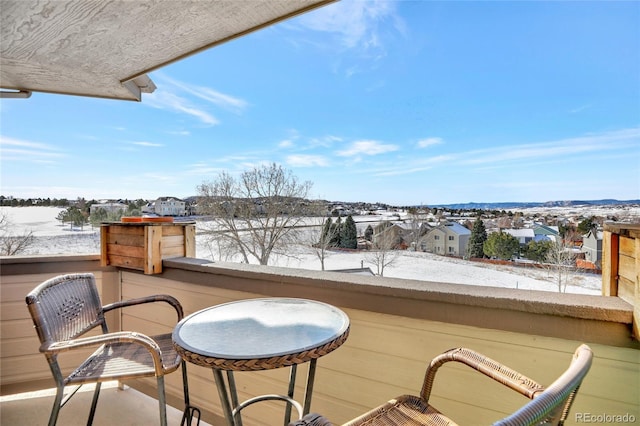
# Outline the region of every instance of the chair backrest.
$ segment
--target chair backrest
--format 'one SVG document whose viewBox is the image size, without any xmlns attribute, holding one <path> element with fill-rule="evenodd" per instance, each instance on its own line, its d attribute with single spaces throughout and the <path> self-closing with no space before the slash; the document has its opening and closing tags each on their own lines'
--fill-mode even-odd
<svg viewBox="0 0 640 426">
<path fill-rule="evenodd" d="M 535 396 L 533 400 L 511 415 L 493 424 L 495 425 L 505 426 L 540 425 L 562 425 L 567 417 L 575 396 L 592 363 L 593 354 L 589 346 L 582 344 L 575 352 L 569 368 L 557 379 L 543 391 Z"/>
<path fill-rule="evenodd" d="M 26 296 L 26 302 L 28 307 L 41 343 L 63 341 L 75 338 L 100 325 L 106 332 L 106 323 L 104 319 L 101 302 L 93 274 L 69 274 L 52 278 L 40 284 Z"/>
</svg>

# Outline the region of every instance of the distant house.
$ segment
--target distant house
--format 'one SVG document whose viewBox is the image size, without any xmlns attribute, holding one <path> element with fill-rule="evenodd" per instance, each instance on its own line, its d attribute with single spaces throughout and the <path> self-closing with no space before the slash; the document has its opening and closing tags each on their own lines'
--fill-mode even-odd
<svg viewBox="0 0 640 426">
<path fill-rule="evenodd" d="M 155 201 L 142 207 L 142 214 L 154 214 L 160 216 L 183 216 L 187 215 L 186 202 L 173 197 L 160 197 Z"/>
<path fill-rule="evenodd" d="M 155 202 L 150 202 L 141 207 L 141 210 L 142 214 L 153 215 L 155 215 Z"/>
<path fill-rule="evenodd" d="M 387 249 L 406 248 L 406 245 L 403 244 L 403 237 L 406 232 L 402 225 L 386 221 L 374 227 L 373 242 L 374 246 Z"/>
<path fill-rule="evenodd" d="M 462 256 L 466 253 L 471 233 L 471 231 L 458 223 L 450 222 L 438 226 L 428 232 L 422 241 L 421 250 L 442 255 Z"/>
<path fill-rule="evenodd" d="M 94 214 L 100 209 L 102 209 L 108 213 L 120 212 L 123 213 L 128 209 L 128 205 L 123 203 L 115 202 L 110 203 L 95 203 L 90 206 L 90 215 Z"/>
<path fill-rule="evenodd" d="M 521 246 L 527 245 L 529 242 L 533 241 L 535 237 L 534 230 L 525 228 L 526 229 L 505 229 L 501 231 L 508 234 L 512 236 L 518 240 Z"/>
<path fill-rule="evenodd" d="M 551 226 L 539 224 L 535 224 L 532 228 L 534 232 L 534 241 L 557 241 L 560 235 L 558 226 Z"/>
<path fill-rule="evenodd" d="M 602 253 L 602 249 L 603 231 L 597 231 L 595 232 L 591 231 L 583 236 L 583 244 L 581 250 L 584 254 L 586 261 L 593 263 L 596 267 L 601 268 Z"/>
<path fill-rule="evenodd" d="M 411 223 L 404 223 L 397 225 L 403 228 L 402 237 L 408 248 L 413 250 L 417 250 L 426 251 L 422 248 L 424 239 L 428 233 L 433 227 L 425 222 L 420 223 L 416 222 Z"/>
</svg>

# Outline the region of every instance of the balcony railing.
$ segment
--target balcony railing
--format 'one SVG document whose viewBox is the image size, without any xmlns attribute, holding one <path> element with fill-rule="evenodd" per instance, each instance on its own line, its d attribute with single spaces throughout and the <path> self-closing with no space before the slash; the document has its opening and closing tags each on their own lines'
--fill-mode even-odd
<svg viewBox="0 0 640 426">
<path fill-rule="evenodd" d="M 63 273 L 89 271 L 97 276 L 104 302 L 159 293 L 171 294 L 180 300 L 188 314 L 209 306 L 245 298 L 282 296 L 307 298 L 330 303 L 343 309 L 351 319 L 351 333 L 345 345 L 319 360 L 311 409 L 340 424 L 397 395 L 419 392 L 427 360 L 450 348 L 460 346 L 470 347 L 504 363 L 546 385 L 565 369 L 575 348 L 581 343 L 588 343 L 594 351 L 595 360 L 575 402 L 569 424 L 577 423 L 575 413 L 640 416 L 640 345 L 633 335 L 633 304 L 618 297 L 578 295 L 361 276 L 342 273 L 291 269 L 242 264 L 217 263 L 187 258 L 164 260 L 162 274 L 144 276 L 143 272 L 100 266 L 100 258 L 95 256 L 14 257 L 1 259 L 1 395 L 51 387 L 51 374 L 43 356 L 37 352 L 38 342 L 24 303 L 25 294 L 45 279 Z M 524 404 L 524 400 L 481 377 L 454 366 L 440 372 L 432 397 L 434 405 L 453 416 L 460 424 L 489 424 Z M 224 424 L 211 370 L 190 364 L 189 375 L 192 403 L 203 410 L 203 420 L 213 424 Z M 241 400 L 265 393 L 286 393 L 289 371 L 279 370 L 239 373 L 235 377 Z M 151 334 L 170 330 L 172 317 L 153 313 L 145 307 L 137 307 L 120 317 L 110 317 L 112 329 L 131 329 Z M 283 408 L 279 403 L 265 402 L 248 408 L 243 417 L 246 425 L 281 424 Z M 178 373 L 167 377 L 168 403 L 181 408 L 181 379 Z M 155 385 L 152 379 L 126 383 L 151 396 L 155 396 Z M 297 397 L 304 389 L 296 389 Z"/>
</svg>

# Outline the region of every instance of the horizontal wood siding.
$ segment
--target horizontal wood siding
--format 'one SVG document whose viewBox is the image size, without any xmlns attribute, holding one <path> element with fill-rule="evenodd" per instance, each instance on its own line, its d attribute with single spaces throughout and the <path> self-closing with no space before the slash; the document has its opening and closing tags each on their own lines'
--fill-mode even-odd
<svg viewBox="0 0 640 426">
<path fill-rule="evenodd" d="M 640 334 L 640 224 L 611 223 L 605 223 L 603 238 L 603 294 L 617 296 L 634 306 L 634 322 L 633 327 L 636 340 Z"/>
<path fill-rule="evenodd" d="M 452 347 L 465 346 L 479 351 L 518 370 L 543 384 L 551 383 L 568 365 L 573 352 L 582 341 L 562 337 L 570 332 L 544 336 L 541 328 L 563 323 L 562 313 L 549 312 L 530 324 L 532 332 L 494 329 L 485 326 L 422 318 L 420 308 L 429 305 L 429 312 L 438 306 L 402 293 L 390 293 L 383 299 L 373 297 L 374 289 L 363 289 L 351 295 L 342 294 L 342 288 L 360 280 L 355 277 L 327 273 L 322 283 L 309 283 L 303 272 L 289 273 L 272 268 L 265 272 L 248 272 L 240 269 L 169 267 L 164 275 L 145 275 L 140 272 L 100 268 L 97 260 L 51 258 L 39 263 L 30 259 L 2 263 L 0 293 L 0 378 L 4 394 L 52 386 L 51 374 L 43 355 L 38 352 L 39 343 L 24 302 L 25 295 L 42 281 L 59 274 L 83 271 L 95 273 L 104 302 L 162 293 L 171 294 L 182 302 L 186 315 L 210 306 L 247 298 L 292 295 L 324 301 L 341 307 L 351 318 L 351 334 L 345 345 L 319 360 L 312 409 L 326 415 L 336 424 L 340 424 L 393 397 L 406 393 L 417 394 L 420 389 L 426 365 L 432 357 Z M 595 354 L 594 364 L 577 398 L 568 424 L 576 424 L 575 413 L 640 416 L 640 351 L 618 340 L 614 344 L 589 330 L 612 319 L 584 320 L 585 337 Z M 511 412 L 526 401 L 460 365 L 446 365 L 438 374 L 432 398 L 432 404 L 462 424 L 487 424 Z M 170 332 L 176 321 L 175 313 L 167 304 L 135 306 L 109 318 L 113 329 L 127 329 L 149 334 Z M 224 424 L 212 372 L 204 367 L 188 365 L 192 403 L 204 410 L 204 420 L 214 424 Z M 241 373 L 236 375 L 240 399 L 266 393 L 287 393 L 288 368 L 273 371 Z M 247 409 L 244 416 L 246 425 L 281 424 L 284 405 L 274 402 L 263 402 Z M 181 373 L 173 373 L 166 378 L 168 403 L 181 409 L 182 392 Z M 154 397 L 158 394 L 153 379 L 128 383 Z M 465 306 L 461 303 L 447 302 L 446 309 L 451 319 L 459 318 Z M 517 318 L 510 306 L 493 308 L 506 322 Z M 300 365 L 296 396 L 301 399 L 307 365 Z M 70 368 L 81 358 L 62 360 L 66 368 Z M 367 300 L 366 304 L 352 305 L 353 297 Z M 390 305 L 394 306 L 393 312 L 380 313 Z"/>
<path fill-rule="evenodd" d="M 162 260 L 176 257 L 195 256 L 195 225 L 161 224 L 114 224 L 104 224 L 101 228 L 101 266 L 111 265 L 141 270 L 148 274 L 160 273 L 162 269 Z"/>
<path fill-rule="evenodd" d="M 0 314 L 1 318 L 0 327 L 0 380 L 3 394 L 20 390 L 31 390 L 28 382 L 41 383 L 48 383 L 50 387 L 54 386 L 51 372 L 44 356 L 38 350 L 40 344 L 25 302 L 26 295 L 34 288 L 42 282 L 59 274 L 54 272 L 45 274 L 3 275 L 0 287 Z M 88 351 L 61 355 L 59 360 L 65 371 L 71 371 L 92 351 Z M 94 271 L 99 290 L 102 295 L 102 272 Z"/>
<path fill-rule="evenodd" d="M 431 321 L 354 309 L 342 308 L 351 318 L 351 334 L 345 345 L 319 360 L 312 406 L 312 410 L 327 415 L 335 424 L 340 424 L 396 396 L 407 393 L 417 394 L 420 390 L 426 365 L 431 358 L 452 347 L 465 346 L 483 353 L 527 375 L 543 384 L 549 384 L 566 369 L 576 348 L 582 342 Z M 630 413 L 640 420 L 640 350 L 628 348 L 619 348 L 598 344 L 590 344 L 595 354 L 594 363 L 571 412 L 619 414 Z M 433 405 L 462 424 L 488 424 L 510 413 L 527 401 L 465 367 L 453 365 L 444 367 L 438 374 L 432 398 Z M 178 298 L 184 306 L 186 315 L 210 306 L 235 300 L 268 296 L 264 294 L 243 292 L 131 273 L 123 273 L 122 291 L 124 299 L 159 293 L 168 293 Z M 220 422 L 222 414 L 211 370 L 190 364 L 189 371 L 192 403 L 204 409 L 206 422 Z M 241 400 L 265 393 L 286 393 L 288 370 L 282 369 L 274 371 L 242 373 L 235 375 Z M 122 320 L 124 329 L 133 329 L 146 333 L 167 332 L 172 326 L 174 317 L 145 309 L 126 312 Z M 243 417 L 246 425 L 279 424 L 282 420 L 282 404 L 265 402 L 247 409 Z M 180 375 L 174 374 L 167 378 L 170 400 L 175 404 L 182 397 Z M 300 377 L 295 394 L 301 398 L 304 380 Z M 153 381 L 147 380 L 140 384 L 140 389 L 153 389 Z M 301 366 L 298 372 L 306 372 L 306 366 Z M 220 278 L 212 274 L 211 282 Z M 568 423 L 575 424 L 573 416 Z"/>
</svg>

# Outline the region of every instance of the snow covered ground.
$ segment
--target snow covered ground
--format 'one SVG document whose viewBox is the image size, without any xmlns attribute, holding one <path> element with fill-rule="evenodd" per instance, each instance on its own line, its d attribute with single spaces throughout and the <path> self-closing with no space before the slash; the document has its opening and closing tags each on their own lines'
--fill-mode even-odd
<svg viewBox="0 0 640 426">
<path fill-rule="evenodd" d="M 448 258 L 427 253 L 403 251 L 399 253 L 393 264 L 385 268 L 384 277 L 390 277 L 473 285 L 542 290 L 554 292 L 558 291 L 553 275 L 545 270 L 519 268 L 507 266 L 479 264 L 458 259 Z M 36 241 L 23 255 L 72 254 L 96 254 L 100 252 L 100 230 L 87 225 L 81 230 L 77 228 L 71 229 L 68 224 L 63 225 L 55 219 L 62 208 L 48 207 L 0 207 L 13 225 L 13 234 L 19 234 L 32 231 Z M 332 252 L 325 260 L 325 269 L 330 270 L 369 267 L 375 272 L 377 267 L 367 262 L 367 252 Z M 271 264 L 278 266 L 316 270 L 321 270 L 320 262 L 311 248 L 301 246 L 292 251 L 297 253 L 295 257 L 281 256 L 273 258 Z M 601 294 L 601 276 L 590 274 L 574 274 L 567 288 L 567 293 Z M 197 236 L 196 257 L 205 259 L 220 260 L 219 256 L 210 250 L 203 238 Z"/>
</svg>

